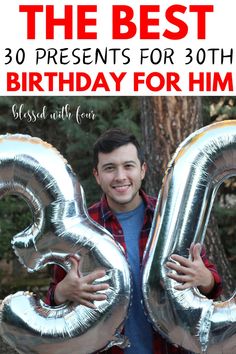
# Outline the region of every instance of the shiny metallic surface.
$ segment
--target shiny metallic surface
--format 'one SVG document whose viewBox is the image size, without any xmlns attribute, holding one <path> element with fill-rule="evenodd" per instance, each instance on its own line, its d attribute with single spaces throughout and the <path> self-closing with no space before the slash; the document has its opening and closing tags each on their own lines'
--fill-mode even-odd
<svg viewBox="0 0 236 354">
<path fill-rule="evenodd" d="M 0 136 L 0 197 L 9 194 L 16 194 L 23 198 L 28 204 L 32 212 L 33 223 L 25 230 L 13 237 L 12 246 L 21 263 L 26 267 L 29 272 L 34 272 L 52 263 L 60 265 L 68 271 L 70 266 L 67 256 L 74 255 L 79 258 L 79 273 L 85 275 L 96 269 L 101 268 L 106 269 L 106 275 L 98 281 L 110 285 L 109 289 L 103 291 L 107 296 L 107 300 L 95 302 L 97 309 L 90 309 L 81 305 L 68 303 L 57 307 L 48 306 L 34 294 L 26 292 L 18 292 L 5 298 L 0 306 L 0 333 L 6 341 L 20 353 L 86 354 L 114 345 L 127 346 L 127 339 L 121 335 L 123 324 L 126 318 L 130 301 L 131 287 L 130 273 L 124 254 L 109 232 L 89 218 L 82 189 L 76 176 L 66 161 L 55 148 L 39 139 L 24 135 L 17 134 Z"/>
<path fill-rule="evenodd" d="M 222 182 L 228 177 L 236 175 L 236 121 L 226 121 L 214 124 L 197 131 L 191 135 L 180 145 L 168 166 L 161 189 L 149 240 L 144 257 L 143 284 L 142 286 L 145 306 L 151 321 L 156 329 L 170 341 L 196 353 L 209 353 L 214 354 L 225 353 L 236 353 L 236 308 L 234 296 L 226 302 L 214 302 L 199 293 L 197 289 L 191 289 L 180 291 L 174 289 L 176 282 L 165 275 L 170 271 L 164 266 L 166 262 L 173 253 L 188 257 L 188 250 L 192 242 L 203 242 L 211 208 L 217 191 Z"/>
</svg>

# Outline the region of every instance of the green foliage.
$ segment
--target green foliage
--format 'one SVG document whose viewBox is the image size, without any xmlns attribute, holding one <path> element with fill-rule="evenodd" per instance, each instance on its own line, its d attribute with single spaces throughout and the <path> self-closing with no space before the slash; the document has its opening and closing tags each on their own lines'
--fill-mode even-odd
<svg viewBox="0 0 236 354">
<path fill-rule="evenodd" d="M 219 97 L 215 96 L 213 97 L 207 96 L 202 100 L 203 106 L 203 117 L 204 125 L 210 124 L 211 123 L 215 121 L 220 121 L 234 119 L 236 118 L 236 97 L 229 96 Z"/>
<path fill-rule="evenodd" d="M 11 195 L 5 197 L 0 200 L 0 236 L 1 240 L 0 245 L 0 260 L 4 257 L 8 260 L 12 257 L 13 253 L 11 245 L 11 241 L 14 235 L 19 232 L 25 229 L 32 221 L 32 215 L 30 210 L 28 206 L 25 201 L 15 196 Z"/>
<path fill-rule="evenodd" d="M 235 219 L 236 213 L 236 205 L 230 207 L 218 202 L 214 206 L 214 212 L 217 218 L 218 225 L 222 243 L 226 252 L 227 256 L 228 259 L 231 264 L 233 275 L 235 279 L 236 277 L 236 245 L 235 241 L 236 229 Z"/>
</svg>

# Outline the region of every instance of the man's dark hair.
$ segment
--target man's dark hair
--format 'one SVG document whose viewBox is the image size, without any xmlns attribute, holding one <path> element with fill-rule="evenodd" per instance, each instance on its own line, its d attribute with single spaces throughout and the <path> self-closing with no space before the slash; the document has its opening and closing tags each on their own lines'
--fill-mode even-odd
<svg viewBox="0 0 236 354">
<path fill-rule="evenodd" d="M 137 155 L 142 165 L 144 161 L 144 158 L 142 150 L 139 143 L 134 135 L 123 130 L 117 128 L 113 128 L 104 132 L 98 139 L 95 143 L 93 147 L 93 167 L 97 169 L 98 161 L 98 155 L 100 152 L 103 153 L 109 153 L 118 148 L 122 146 L 126 145 L 130 143 L 134 145 L 135 146 L 137 150 Z"/>
</svg>

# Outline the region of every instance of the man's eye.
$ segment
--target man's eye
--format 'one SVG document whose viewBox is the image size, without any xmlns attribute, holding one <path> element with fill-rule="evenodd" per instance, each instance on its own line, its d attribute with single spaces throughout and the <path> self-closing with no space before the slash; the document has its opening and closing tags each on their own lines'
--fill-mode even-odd
<svg viewBox="0 0 236 354">
<path fill-rule="evenodd" d="M 104 169 L 104 170 L 110 172 L 108 171 L 113 171 L 114 169 L 114 167 L 113 166 L 109 166 Z"/>
</svg>

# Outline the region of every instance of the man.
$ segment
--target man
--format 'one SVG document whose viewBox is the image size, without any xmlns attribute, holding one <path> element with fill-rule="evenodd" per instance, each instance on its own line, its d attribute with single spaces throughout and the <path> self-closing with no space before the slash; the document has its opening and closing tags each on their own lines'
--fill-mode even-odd
<svg viewBox="0 0 236 354">
<path fill-rule="evenodd" d="M 183 350 L 167 343 L 158 333 L 154 332 L 144 313 L 141 303 L 142 299 L 140 270 L 143 254 L 152 222 L 155 207 L 156 199 L 145 194 L 141 187 L 147 168 L 143 158 L 142 152 L 139 144 L 134 136 L 118 129 L 111 129 L 104 133 L 97 141 L 94 146 L 94 175 L 103 192 L 102 200 L 88 209 L 89 213 L 92 218 L 111 232 L 117 241 L 123 246 L 130 265 L 133 281 L 133 300 L 125 326 L 125 333 L 131 341 L 131 347 L 124 350 L 114 347 L 106 352 L 112 353 L 139 354 L 150 354 L 187 353 Z M 74 301 L 91 308 L 95 308 L 93 301 L 105 300 L 106 296 L 98 292 L 108 288 L 108 284 L 96 285 L 92 284 L 94 280 L 105 275 L 103 270 L 95 271 L 88 275 L 80 278 L 77 271 L 77 261 L 72 258 L 72 270 L 67 274 L 60 268 L 55 266 L 54 273 L 54 281 L 50 289 L 49 294 L 51 304 L 61 304 L 67 300 Z M 171 273 L 168 275 L 180 283 L 177 289 L 183 289 L 189 287 L 198 287 L 201 292 L 209 297 L 217 297 L 221 289 L 221 281 L 214 266 L 207 260 L 204 249 L 201 253 L 201 246 L 198 244 L 191 246 L 192 260 L 176 255 L 172 255 L 172 259 L 176 260 L 179 264 L 167 262 L 168 268 L 176 270 L 176 274 Z"/>
</svg>

